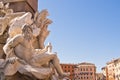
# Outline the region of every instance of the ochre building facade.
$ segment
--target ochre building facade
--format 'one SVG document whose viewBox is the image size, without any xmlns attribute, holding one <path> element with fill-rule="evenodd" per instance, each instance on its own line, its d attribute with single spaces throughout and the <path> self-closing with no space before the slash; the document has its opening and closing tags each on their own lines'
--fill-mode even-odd
<svg viewBox="0 0 120 80">
<path fill-rule="evenodd" d="M 74 70 L 74 74 L 75 74 L 74 80 L 96 80 L 96 68 L 95 64 L 84 62 L 83 63 L 79 63 Z"/>
</svg>

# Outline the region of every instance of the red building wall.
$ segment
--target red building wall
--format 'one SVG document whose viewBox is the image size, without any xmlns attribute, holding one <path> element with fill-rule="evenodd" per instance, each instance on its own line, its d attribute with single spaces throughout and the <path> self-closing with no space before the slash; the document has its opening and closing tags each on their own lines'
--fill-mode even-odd
<svg viewBox="0 0 120 80">
<path fill-rule="evenodd" d="M 61 66 L 64 72 L 69 73 L 70 73 L 69 79 L 70 78 L 72 80 L 74 79 L 74 70 L 75 64 L 61 64 Z"/>
</svg>

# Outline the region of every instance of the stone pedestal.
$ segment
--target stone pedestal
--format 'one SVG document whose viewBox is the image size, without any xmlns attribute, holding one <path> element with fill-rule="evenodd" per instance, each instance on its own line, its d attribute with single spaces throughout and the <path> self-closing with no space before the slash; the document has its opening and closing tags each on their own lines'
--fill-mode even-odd
<svg viewBox="0 0 120 80">
<path fill-rule="evenodd" d="M 14 12 L 31 12 L 32 14 L 36 13 L 34 12 L 38 10 L 38 0 L 0 0 L 1 1 L 3 1 L 5 3 L 10 3 L 10 8 L 12 8 Z"/>
</svg>

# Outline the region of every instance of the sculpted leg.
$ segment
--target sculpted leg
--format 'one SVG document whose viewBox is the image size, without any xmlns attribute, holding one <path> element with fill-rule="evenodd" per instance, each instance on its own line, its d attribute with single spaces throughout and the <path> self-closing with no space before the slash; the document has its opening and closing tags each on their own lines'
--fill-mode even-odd
<svg viewBox="0 0 120 80">
<path fill-rule="evenodd" d="M 44 53 L 46 54 L 39 54 L 33 57 L 35 58 L 32 59 L 32 63 L 31 64 L 35 66 L 39 67 L 47 63 L 52 62 L 52 63 L 54 66 L 57 72 L 60 76 L 62 78 L 70 75 L 64 73 L 60 65 L 59 60 L 56 54 L 48 54 Z"/>
<path fill-rule="evenodd" d="M 52 60 L 52 62 L 55 68 L 59 74 L 60 75 L 64 74 L 63 73 L 63 71 L 60 65 L 59 60 L 56 54 L 55 54 Z"/>
<path fill-rule="evenodd" d="M 30 64 L 37 67 L 41 67 L 43 65 L 49 62 L 54 59 L 54 55 L 56 54 L 48 54 L 44 53 L 46 54 L 42 53 L 44 54 L 37 54 L 30 60 Z"/>
<path fill-rule="evenodd" d="M 61 79 L 65 77 L 68 77 L 69 75 L 70 74 L 64 73 L 62 69 L 58 58 L 56 54 L 52 54 L 52 60 L 51 60 L 55 68 Z"/>
</svg>

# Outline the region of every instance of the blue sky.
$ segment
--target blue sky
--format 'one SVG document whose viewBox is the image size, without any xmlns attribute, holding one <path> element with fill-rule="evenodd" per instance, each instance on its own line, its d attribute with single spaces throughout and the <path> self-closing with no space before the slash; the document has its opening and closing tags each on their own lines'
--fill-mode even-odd
<svg viewBox="0 0 120 80">
<path fill-rule="evenodd" d="M 53 0 L 55 1 L 49 0 L 37 0 L 39 1 L 38 6 L 39 11 L 43 10 L 41 9 L 46 9 L 48 10 L 50 15 L 49 14 L 48 18 L 52 19 L 53 23 L 49 26 L 49 29 L 51 32 L 45 43 L 46 44 L 48 43 L 46 42 L 51 42 L 53 46 L 53 51 L 58 53 L 58 57 L 59 57 L 61 63 L 73 63 L 90 62 L 95 64 L 97 68 L 97 71 L 100 72 L 101 68 L 102 67 L 106 65 L 106 63 L 114 58 L 119 58 L 120 56 L 120 4 L 120 0 Z"/>
</svg>

